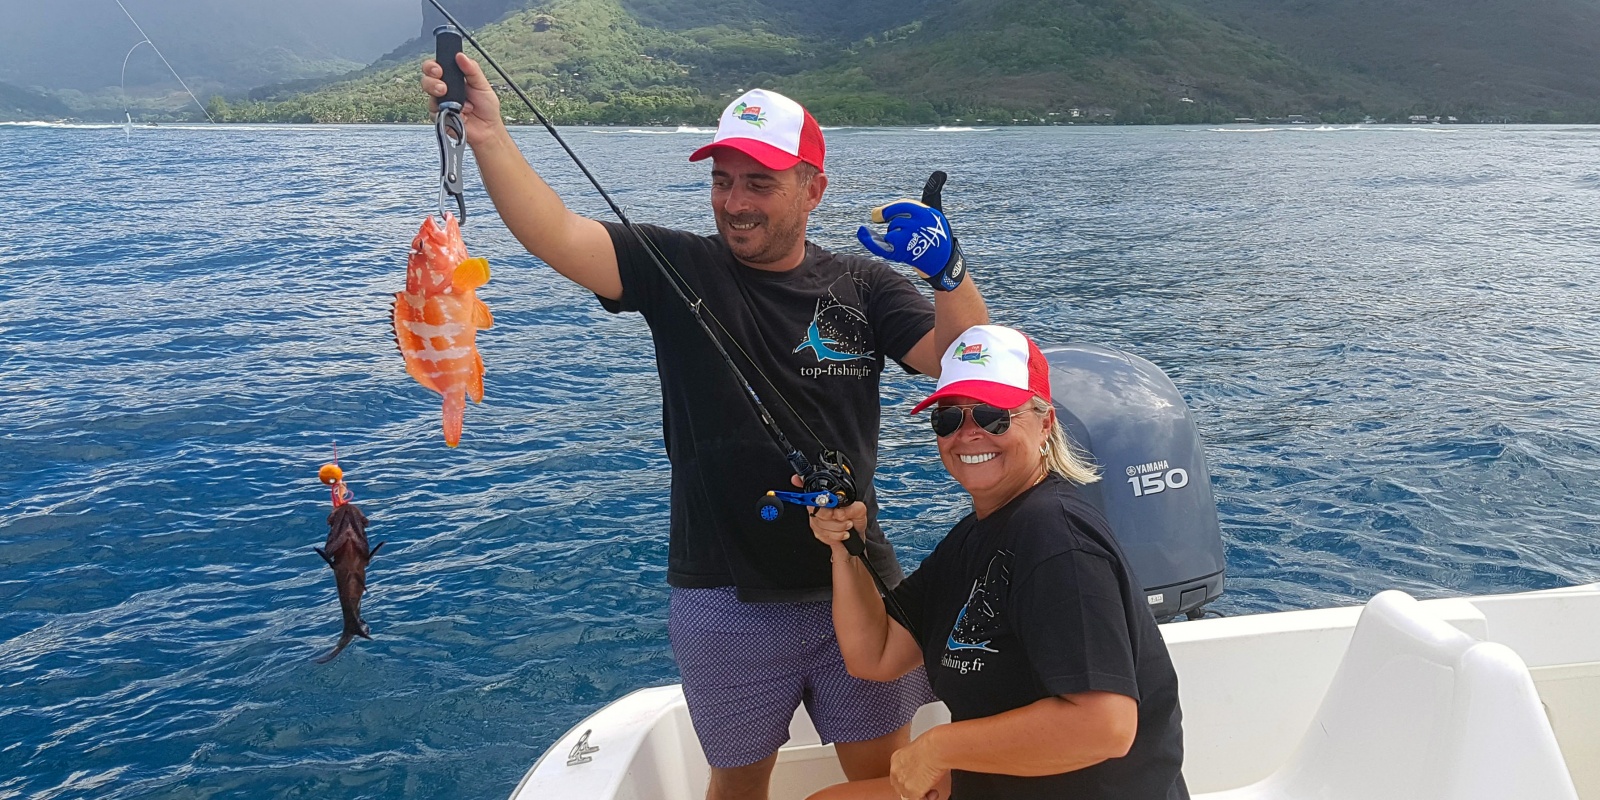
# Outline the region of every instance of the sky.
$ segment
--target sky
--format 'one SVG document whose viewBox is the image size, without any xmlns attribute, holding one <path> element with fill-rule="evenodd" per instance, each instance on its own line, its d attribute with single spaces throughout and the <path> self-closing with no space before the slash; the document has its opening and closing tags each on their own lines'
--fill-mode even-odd
<svg viewBox="0 0 1600 800">
<path fill-rule="evenodd" d="M 424 0 L 120 0 L 152 41 L 184 77 L 223 85 L 265 78 L 295 58 L 317 61 L 367 63 L 419 34 Z M 8 21 L 0 29 L 0 81 L 50 90 L 69 89 L 91 90 L 120 84 L 124 56 L 143 38 L 114 0 L 0 0 L 0 17 Z M 145 46 L 128 58 L 129 84 L 158 80 L 167 72 L 151 49 Z"/>
</svg>

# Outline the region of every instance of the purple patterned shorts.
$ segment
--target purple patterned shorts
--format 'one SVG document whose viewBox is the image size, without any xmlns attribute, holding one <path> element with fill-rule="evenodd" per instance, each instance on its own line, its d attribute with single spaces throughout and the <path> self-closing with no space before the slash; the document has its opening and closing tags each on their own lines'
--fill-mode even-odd
<svg viewBox="0 0 1600 800">
<path fill-rule="evenodd" d="M 743 603 L 732 586 L 707 589 L 672 589 L 668 631 L 694 728 L 711 766 L 726 769 L 755 763 L 775 753 L 789 738 L 789 724 L 797 707 L 803 702 L 824 743 L 864 741 L 886 735 L 909 723 L 920 705 L 934 701 L 922 666 L 893 682 L 883 683 L 855 678 L 847 673 L 835 636 L 829 602 L 791 603 Z"/>
</svg>

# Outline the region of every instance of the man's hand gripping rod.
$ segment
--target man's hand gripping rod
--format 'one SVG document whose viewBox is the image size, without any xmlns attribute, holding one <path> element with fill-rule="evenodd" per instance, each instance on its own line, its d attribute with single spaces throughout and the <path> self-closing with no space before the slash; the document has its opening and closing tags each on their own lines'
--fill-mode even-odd
<svg viewBox="0 0 1600 800">
<path fill-rule="evenodd" d="M 802 484 L 802 492 L 768 492 L 757 506 L 762 520 L 772 522 L 781 516 L 784 503 L 821 508 L 834 508 L 858 501 L 853 474 L 847 459 L 835 451 L 823 451 L 821 465 L 809 465 L 798 452 L 792 454 L 791 461 Z M 851 528 L 844 543 L 847 552 L 862 562 L 884 600 L 889 613 L 919 641 L 917 631 L 903 607 L 894 596 L 879 571 L 866 554 L 866 542 L 862 532 Z"/>
</svg>

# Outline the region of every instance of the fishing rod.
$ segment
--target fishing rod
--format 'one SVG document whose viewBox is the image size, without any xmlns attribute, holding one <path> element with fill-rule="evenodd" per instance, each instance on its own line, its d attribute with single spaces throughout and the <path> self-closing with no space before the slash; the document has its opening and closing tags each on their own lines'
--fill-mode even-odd
<svg viewBox="0 0 1600 800">
<path fill-rule="evenodd" d="M 442 30 L 447 37 L 459 33 L 451 53 L 449 41 L 436 44 L 436 51 L 449 54 L 449 64 L 440 59 L 447 90 L 444 100 L 439 103 L 441 121 L 445 116 L 445 102 L 457 103 L 454 112 L 459 120 L 460 105 L 465 99 L 465 80 L 454 57 L 463 37 L 502 78 L 591 183 L 623 226 L 638 239 L 647 255 L 691 313 L 737 381 L 765 429 L 801 481 L 801 492 L 770 491 L 758 502 L 757 513 L 763 521 L 774 522 L 781 517 L 784 504 L 834 509 L 859 499 L 853 472 L 847 456 L 826 446 L 753 359 L 732 336 L 644 232 L 634 224 L 542 112 L 485 49 L 438 0 L 428 0 L 450 24 L 436 29 L 436 40 Z M 716 324 L 818 444 L 821 450 L 813 461 L 791 443 L 706 319 Z M 878 588 L 906 625 L 910 623 L 873 563 L 867 558 L 865 536 L 852 528 L 844 546 L 864 563 Z"/>
</svg>

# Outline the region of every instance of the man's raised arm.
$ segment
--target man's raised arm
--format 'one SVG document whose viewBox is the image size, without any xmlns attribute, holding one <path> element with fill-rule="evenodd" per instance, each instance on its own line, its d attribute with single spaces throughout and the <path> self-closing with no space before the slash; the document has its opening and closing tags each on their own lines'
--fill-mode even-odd
<svg viewBox="0 0 1600 800">
<path fill-rule="evenodd" d="M 567 278 L 603 298 L 614 300 L 621 299 L 622 287 L 615 250 L 608 230 L 599 222 L 573 213 L 540 177 L 517 148 L 502 119 L 499 100 L 479 65 L 463 53 L 456 57 L 465 78 L 467 93 L 462 113 L 468 145 L 472 148 L 486 189 L 505 225 L 525 248 Z M 430 109 L 437 113 L 437 99 L 447 93 L 440 65 L 432 59 L 423 62 L 421 86 L 430 99 Z"/>
<path fill-rule="evenodd" d="M 939 369 L 944 354 L 960 334 L 973 326 L 990 323 L 986 304 L 970 275 L 960 285 L 949 291 L 936 291 L 934 295 L 935 315 L 935 329 L 923 338 L 906 358 L 906 363 L 932 377 L 938 377 Z M 927 361 L 920 367 L 918 361 L 925 356 Z"/>
</svg>

